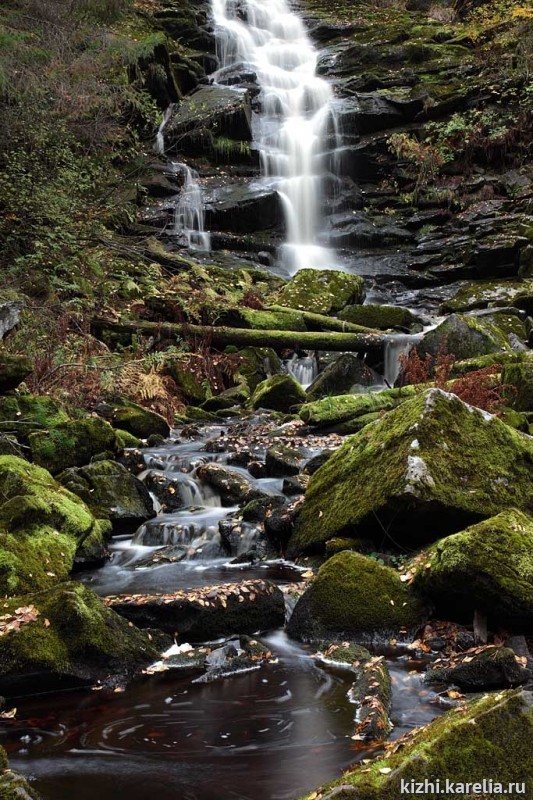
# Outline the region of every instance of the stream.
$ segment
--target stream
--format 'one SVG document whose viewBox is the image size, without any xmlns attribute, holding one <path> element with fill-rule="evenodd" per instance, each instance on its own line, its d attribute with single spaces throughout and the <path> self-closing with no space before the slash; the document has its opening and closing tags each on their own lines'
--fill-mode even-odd
<svg viewBox="0 0 533 800">
<path fill-rule="evenodd" d="M 258 669 L 207 683 L 194 683 L 190 671 L 171 671 L 139 678 L 124 691 L 66 691 L 27 697 L 17 701 L 17 719 L 6 721 L 0 742 L 7 748 L 12 766 L 34 779 L 45 800 L 89 800 L 97 796 L 102 800 L 128 796 L 132 800 L 145 800 L 154 796 L 162 800 L 290 800 L 337 776 L 350 765 L 377 752 L 370 745 L 352 741 L 355 711 L 347 696 L 351 683 L 349 671 L 318 665 L 308 647 L 290 641 L 281 628 L 260 637 L 273 656 Z M 195 503 L 170 514 L 160 514 L 132 536 L 113 539 L 111 560 L 103 567 L 79 576 L 101 595 L 118 592 L 157 592 L 237 581 L 252 577 L 268 578 L 281 585 L 301 580 L 301 570 L 282 560 L 236 565 L 215 549 L 219 547 L 218 522 L 236 513 L 235 507 L 223 507 L 217 494 L 193 477 L 199 459 L 227 461 L 226 453 L 208 453 L 206 448 L 213 437 L 232 430 L 229 425 L 200 429 L 192 440 L 176 431 L 167 444 L 143 451 L 147 477 L 154 469 L 159 473 L 182 476 L 183 498 Z M 388 659 L 393 685 L 393 738 L 429 721 L 440 712 L 435 693 L 421 684 L 422 663 L 406 655 Z M 185 532 L 186 558 L 175 563 L 144 566 L 143 558 L 169 546 L 170 530 Z M 281 480 L 259 479 L 255 483 L 276 493 Z M 142 545 L 149 529 L 152 543 L 159 537 L 159 545 Z"/>
</svg>

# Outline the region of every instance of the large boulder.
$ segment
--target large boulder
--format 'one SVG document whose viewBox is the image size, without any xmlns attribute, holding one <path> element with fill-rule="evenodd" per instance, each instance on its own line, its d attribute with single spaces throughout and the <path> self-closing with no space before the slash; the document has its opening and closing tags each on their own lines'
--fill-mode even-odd
<svg viewBox="0 0 533 800">
<path fill-rule="evenodd" d="M 402 745 L 391 750 L 388 756 L 359 766 L 318 792 L 322 800 L 398 800 L 402 793 L 416 792 L 419 782 L 423 788 L 426 780 L 429 785 L 424 797 L 438 797 L 446 788 L 446 781 L 454 782 L 454 795 L 463 799 L 508 791 L 508 784 L 519 782 L 521 796 L 532 800 L 533 764 L 529 747 L 533 736 L 533 692 L 518 689 L 489 694 L 469 704 L 464 708 L 449 711 L 424 728 L 416 730 Z"/>
<path fill-rule="evenodd" d="M 435 358 L 442 350 L 452 355 L 458 360 L 467 359 L 486 354 L 510 349 L 508 340 L 498 327 L 489 321 L 472 316 L 453 314 L 432 330 L 428 332 L 417 346 L 417 350 L 421 356 L 429 354 Z"/>
<path fill-rule="evenodd" d="M 116 398 L 112 402 L 101 404 L 98 408 L 98 413 L 106 419 L 115 427 L 126 431 L 142 439 L 146 439 L 153 434 L 157 434 L 167 438 L 170 432 L 170 427 L 167 421 L 159 414 L 133 402 L 122 398 Z"/>
<path fill-rule="evenodd" d="M 277 192 L 263 186 L 242 184 L 221 187 L 214 192 L 206 199 L 205 220 L 207 229 L 243 234 L 278 227 L 283 221 L 283 214 L 280 199 Z"/>
<path fill-rule="evenodd" d="M 297 639 L 317 640 L 339 634 L 365 641 L 397 634 L 402 630 L 404 634 L 422 622 L 427 614 L 427 610 L 412 591 L 401 580 L 397 572 L 359 553 L 346 550 L 330 558 L 320 569 L 315 580 L 298 601 L 288 624 L 288 632 Z"/>
<path fill-rule="evenodd" d="M 305 402 L 306 396 L 305 392 L 301 385 L 290 374 L 275 375 L 258 384 L 250 400 L 250 406 L 254 409 L 264 408 L 282 412 L 288 412 L 296 408 Z"/>
<path fill-rule="evenodd" d="M 147 487 L 122 465 L 113 461 L 104 460 L 79 468 L 69 468 L 58 476 L 58 481 L 64 486 L 84 501 L 96 517 L 111 520 L 115 531 L 124 529 L 133 530 L 143 522 L 155 516 L 153 502 Z"/>
<path fill-rule="evenodd" d="M 416 590 L 428 598 L 436 606 L 437 617 L 464 622 L 471 622 L 475 609 L 485 613 L 492 627 L 499 625 L 521 632 L 533 632 L 533 518 L 515 509 L 509 509 L 489 519 L 472 526 L 461 532 L 440 540 L 417 556 L 408 567 L 408 574 Z"/>
<path fill-rule="evenodd" d="M 170 594 L 153 595 L 119 596 L 107 598 L 106 603 L 117 612 L 142 628 L 157 628 L 171 634 L 177 634 L 189 641 L 207 641 L 223 636 L 273 629 L 283 624 L 285 613 L 284 597 L 280 589 L 269 581 L 255 580 L 188 591 L 181 591 Z"/>
<path fill-rule="evenodd" d="M 239 373 L 246 381 L 252 391 L 263 381 L 275 374 L 281 373 L 281 361 L 279 357 L 272 348 L 262 347 L 248 347 L 238 351 L 237 354 L 240 359 Z"/>
<path fill-rule="evenodd" d="M 326 541 L 335 536 L 369 536 L 401 546 L 412 546 L 454 533 L 469 525 L 513 507 L 533 511 L 533 439 L 512 429 L 496 417 L 466 404 L 455 396 L 436 389 L 429 389 L 386 414 L 383 418 L 354 435 L 312 476 L 288 551 L 292 557 L 304 551 L 322 551 Z"/>
<path fill-rule="evenodd" d="M 90 417 L 62 423 L 47 431 L 36 431 L 28 436 L 33 461 L 55 474 L 71 467 L 87 465 L 96 455 L 118 452 L 120 445 L 116 432 L 107 421 L 97 417 Z"/>
<path fill-rule="evenodd" d="M 90 537 L 101 539 L 108 525 L 97 520 L 81 500 L 55 481 L 48 471 L 13 456 L 0 456 L 0 591 L 4 594 L 15 594 L 47 588 L 65 578 L 72 568 L 77 549 Z"/>
<path fill-rule="evenodd" d="M 341 310 L 338 315 L 340 319 L 356 324 L 374 329 L 379 329 L 384 330 L 391 329 L 410 330 L 418 321 L 416 317 L 409 309 L 398 306 L 380 305 L 364 304 L 366 305 L 350 305 Z"/>
<path fill-rule="evenodd" d="M 363 279 L 359 276 L 331 270 L 323 270 L 305 269 L 299 271 L 281 290 L 276 297 L 279 305 L 311 312 L 325 314 L 332 314 L 351 304 L 362 303 L 365 296 Z"/>
<path fill-rule="evenodd" d="M 107 607 L 98 596 L 78 582 L 70 582 L 42 592 L 10 599 L 4 603 L 0 641 L 0 691 L 9 695 L 29 691 L 35 692 L 40 685 L 50 686 L 87 684 L 108 678 L 112 674 L 119 675 L 130 674 L 147 665 L 158 656 L 148 636 L 127 623 L 124 619 Z"/>
</svg>

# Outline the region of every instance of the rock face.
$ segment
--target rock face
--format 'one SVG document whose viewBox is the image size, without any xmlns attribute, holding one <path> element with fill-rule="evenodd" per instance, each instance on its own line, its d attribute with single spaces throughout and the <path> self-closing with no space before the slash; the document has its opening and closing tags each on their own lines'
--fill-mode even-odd
<svg viewBox="0 0 533 800">
<path fill-rule="evenodd" d="M 258 384 L 250 400 L 250 406 L 255 409 L 264 408 L 282 412 L 288 412 L 295 409 L 305 401 L 306 395 L 302 387 L 291 375 L 285 374 L 275 375 Z"/>
<path fill-rule="evenodd" d="M 3 693 L 14 694 L 35 689 L 37 679 L 49 685 L 93 683 L 114 674 L 130 674 L 156 658 L 157 653 L 146 634 L 129 625 L 124 619 L 105 606 L 98 596 L 75 581 L 23 598 L 10 599 L 2 612 L 8 616 L 2 621 L 4 633 L 0 638 L 0 686 Z"/>
<path fill-rule="evenodd" d="M 272 190 L 260 186 L 236 185 L 221 188 L 208 199 L 206 207 L 206 229 L 211 230 L 220 230 L 243 234 L 261 230 L 266 230 L 280 226 L 284 220 L 278 193 Z"/>
<path fill-rule="evenodd" d="M 104 518 L 111 521 L 116 532 L 125 528 L 132 530 L 143 522 L 155 516 L 153 504 L 149 491 L 141 481 L 136 478 L 121 464 L 111 461 L 100 461 L 81 468 L 71 468 L 57 476 L 60 483 L 83 500 L 97 518 Z"/>
<path fill-rule="evenodd" d="M 320 569 L 315 580 L 298 601 L 288 624 L 288 633 L 298 639 L 316 640 L 335 634 L 341 634 L 365 641 L 396 634 L 401 630 L 411 629 L 423 620 L 427 610 L 403 582 L 395 570 L 381 565 L 366 556 L 350 551 L 343 551 L 329 559 Z"/>
<path fill-rule="evenodd" d="M 362 303 L 365 296 L 363 279 L 359 276 L 328 270 L 304 269 L 297 273 L 283 288 L 277 295 L 277 301 L 280 305 L 315 313 L 330 314 L 340 310 L 349 304 Z"/>
<path fill-rule="evenodd" d="M 344 774 L 342 778 L 320 792 L 323 800 L 397 800 L 401 795 L 400 786 L 410 786 L 410 782 L 440 781 L 443 788 L 448 780 L 468 785 L 469 789 L 457 790 L 457 797 L 467 798 L 483 792 L 482 781 L 490 774 L 494 784 L 498 784 L 503 792 L 509 782 L 524 781 L 526 789 L 522 796 L 530 800 L 533 795 L 530 788 L 533 777 L 533 765 L 530 755 L 530 742 L 533 736 L 533 693 L 525 690 L 510 690 L 488 695 L 471 703 L 460 714 L 455 710 L 447 712 L 425 728 L 417 731 L 399 748 L 389 756 Z"/>
<path fill-rule="evenodd" d="M 465 404 L 455 396 L 436 389 L 430 389 L 403 404 L 350 438 L 312 477 L 289 547 L 289 554 L 293 556 L 305 551 L 323 550 L 327 540 L 335 536 L 370 536 L 382 538 L 385 529 L 396 543 L 409 546 L 433 540 L 512 507 L 533 511 L 533 488 L 531 482 L 533 459 L 533 439 L 509 427 L 497 418 Z"/>
<path fill-rule="evenodd" d="M 58 581 L 65 578 L 71 570 L 77 548 L 88 538 L 95 537 L 100 540 L 103 532 L 108 525 L 97 520 L 82 501 L 57 483 L 47 471 L 16 457 L 0 456 L 0 585 L 0 592 L 11 595 L 48 588 Z"/>
<path fill-rule="evenodd" d="M 533 521 L 531 517 L 514 509 L 510 509 L 454 535 L 444 538 L 417 556 L 411 568 L 413 572 L 413 588 L 428 598 L 436 607 L 436 613 L 439 618 L 470 622 L 476 609 L 485 613 L 490 624 L 522 632 L 533 632 Z"/>
<path fill-rule="evenodd" d="M 142 628 L 158 628 L 168 633 L 183 636 L 189 641 L 205 641 L 237 633 L 253 633 L 259 630 L 273 629 L 283 624 L 285 613 L 284 598 L 280 589 L 267 581 L 255 580 L 186 592 L 178 592 L 168 595 L 145 595 L 107 598 L 106 603 L 113 609 Z"/>
</svg>

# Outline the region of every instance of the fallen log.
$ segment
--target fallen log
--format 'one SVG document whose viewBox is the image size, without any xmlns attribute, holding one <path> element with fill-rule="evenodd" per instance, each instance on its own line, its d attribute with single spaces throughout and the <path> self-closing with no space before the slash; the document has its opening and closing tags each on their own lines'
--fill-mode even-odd
<svg viewBox="0 0 533 800">
<path fill-rule="evenodd" d="M 294 349 L 343 352 L 364 352 L 382 350 L 385 344 L 394 341 L 394 335 L 387 335 L 380 332 L 370 333 L 349 333 L 316 331 L 308 332 L 240 329 L 223 326 L 208 326 L 179 323 L 159 323 L 144 321 L 114 321 L 103 319 L 94 319 L 91 324 L 91 334 L 110 345 L 113 339 L 123 342 L 133 336 L 153 336 L 155 347 L 162 340 L 177 339 L 205 339 L 215 347 L 222 349 L 231 345 L 239 347 L 255 346 L 260 347 L 271 347 L 275 349 Z"/>
</svg>

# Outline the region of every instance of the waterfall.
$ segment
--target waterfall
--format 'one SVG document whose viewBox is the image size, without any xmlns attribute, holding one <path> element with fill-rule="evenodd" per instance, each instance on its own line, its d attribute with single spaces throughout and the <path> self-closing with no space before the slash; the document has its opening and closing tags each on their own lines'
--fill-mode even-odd
<svg viewBox="0 0 533 800">
<path fill-rule="evenodd" d="M 261 93 L 262 110 L 255 122 L 255 138 L 260 151 L 265 178 L 276 188 L 282 200 L 287 226 L 287 239 L 282 251 L 282 262 L 290 273 L 306 267 L 322 268 L 334 266 L 335 253 L 319 244 L 326 172 L 324 154 L 327 136 L 337 133 L 332 107 L 333 94 L 329 82 L 316 76 L 317 54 L 299 17 L 291 11 L 287 0 L 247 0 L 238 4 L 231 0 L 212 0 L 212 9 L 215 22 L 219 57 L 222 68 L 241 61 L 247 62 L 257 75 Z"/>
<path fill-rule="evenodd" d="M 173 163 L 173 167 L 183 176 L 183 186 L 175 204 L 173 233 L 177 236 L 184 236 L 188 249 L 206 252 L 210 251 L 210 238 L 209 233 L 205 231 L 204 218 L 204 207 L 202 191 L 198 181 L 198 174 L 183 163 Z"/>
<path fill-rule="evenodd" d="M 386 386 L 393 388 L 401 370 L 401 357 L 408 354 L 414 345 L 421 340 L 422 334 L 399 334 L 384 344 L 384 371 L 383 375 Z"/>
<path fill-rule="evenodd" d="M 318 374 L 318 365 L 316 356 L 306 356 L 300 357 L 295 353 L 286 364 L 287 371 L 301 384 L 303 388 L 307 388 L 314 380 Z"/>
</svg>

